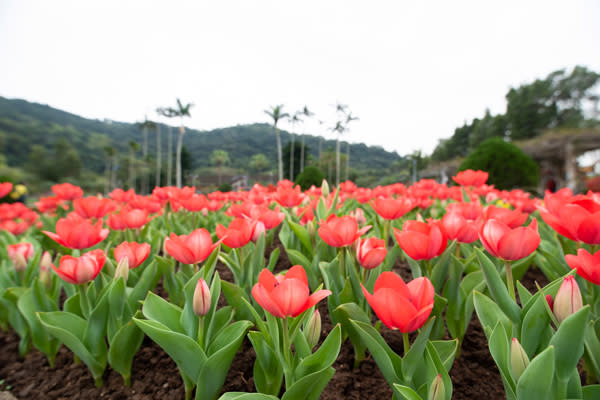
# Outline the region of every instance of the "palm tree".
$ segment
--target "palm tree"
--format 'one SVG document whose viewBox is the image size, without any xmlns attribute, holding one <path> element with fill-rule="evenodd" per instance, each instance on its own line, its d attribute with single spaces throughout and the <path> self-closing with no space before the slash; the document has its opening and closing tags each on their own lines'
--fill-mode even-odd
<svg viewBox="0 0 600 400">
<path fill-rule="evenodd" d="M 305 139 L 305 135 L 302 135 L 301 142 L 301 149 L 300 170 L 300 174 L 304 169 L 304 159 Z M 302 115 L 307 118 L 314 116 L 314 113 L 310 112 L 306 105 L 305 105 L 302 111 Z"/>
<path fill-rule="evenodd" d="M 135 164 L 135 155 L 136 153 L 139 149 L 139 144 L 135 141 L 130 141 L 129 143 L 130 149 L 129 172 L 129 188 L 133 188 L 135 191 L 135 186 L 136 176 L 134 162 Z"/>
<path fill-rule="evenodd" d="M 345 127 L 342 121 L 337 121 L 335 126 L 331 129 L 334 132 L 338 133 L 338 135 L 336 141 L 336 186 L 339 186 L 340 180 L 340 137 L 343 133 L 345 131 Z"/>
<path fill-rule="evenodd" d="M 162 146 L 160 124 L 156 124 L 156 149 L 157 153 L 156 160 L 156 168 L 155 187 L 160 187 L 161 183 L 161 173 L 162 151 Z"/>
<path fill-rule="evenodd" d="M 156 129 L 157 125 L 156 123 L 150 120 L 146 116 L 143 122 L 135 124 L 142 130 L 143 139 L 142 146 L 142 158 L 145 164 L 147 162 L 148 150 L 148 131 L 152 129 Z M 148 181 L 149 176 L 146 172 L 142 179 L 141 193 L 146 194 L 148 191 L 149 182 Z"/>
<path fill-rule="evenodd" d="M 289 117 L 289 113 L 282 113 L 283 104 L 282 106 L 281 104 L 276 106 L 271 106 L 271 110 L 264 110 L 265 113 L 270 116 L 273 120 L 273 125 L 275 132 L 276 136 L 278 159 L 278 179 L 279 181 L 283 180 L 283 168 L 282 153 L 281 142 L 279 132 L 277 125 L 278 121 L 283 118 Z"/>
<path fill-rule="evenodd" d="M 188 103 L 184 105 L 177 97 L 177 108 L 173 108 L 169 107 L 165 108 L 160 108 L 159 111 L 162 115 L 168 118 L 179 117 L 180 119 L 179 135 L 178 137 L 176 151 L 176 186 L 181 189 L 182 183 L 181 158 L 182 139 L 185 132 L 183 121 L 184 116 L 191 117 L 190 110 L 194 103 Z"/>
<path fill-rule="evenodd" d="M 116 149 L 111 146 L 104 146 L 104 152 L 106 157 L 105 172 L 105 177 L 104 194 L 107 194 L 114 188 L 113 183 L 113 172 L 115 168 L 114 162 L 114 158 L 116 154 Z"/>
<path fill-rule="evenodd" d="M 350 179 L 349 178 L 350 155 L 350 143 L 351 142 L 347 141 L 347 145 L 346 164 L 346 180 Z M 355 116 L 352 116 L 351 112 L 349 112 L 346 117 L 345 124 L 346 131 L 348 132 L 349 130 L 348 126 L 352 121 L 359 120 L 359 118 Z"/>
<path fill-rule="evenodd" d="M 290 171 L 289 169 L 290 175 L 290 176 L 289 180 L 294 181 L 294 154 L 295 150 L 294 141 L 295 136 L 294 135 L 294 129 L 297 124 L 302 121 L 299 116 L 302 112 L 296 112 L 293 116 L 289 118 L 289 122 L 292 124 L 292 128 L 290 132 L 291 137 L 290 154 Z"/>
<path fill-rule="evenodd" d="M 230 160 L 228 152 L 224 150 L 214 150 L 210 158 L 211 163 L 217 165 L 218 171 L 218 183 L 220 187 L 222 178 L 222 166 L 229 164 Z"/>
</svg>

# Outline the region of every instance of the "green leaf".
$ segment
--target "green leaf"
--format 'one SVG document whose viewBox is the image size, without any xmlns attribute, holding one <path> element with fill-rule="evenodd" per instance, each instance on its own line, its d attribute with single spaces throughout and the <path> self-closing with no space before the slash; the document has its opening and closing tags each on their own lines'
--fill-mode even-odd
<svg viewBox="0 0 600 400">
<path fill-rule="evenodd" d="M 475 291 L 473 293 L 473 303 L 479 319 L 486 335 L 488 338 L 498 322 L 500 322 L 504 328 L 507 336 L 512 334 L 512 323 L 493 300 L 479 292 Z"/>
<path fill-rule="evenodd" d="M 505 314 L 517 325 L 520 323 L 520 308 L 510 296 L 507 287 L 497 271 L 495 266 L 491 261 L 480 249 L 476 248 L 475 251 L 479 260 L 488 288 L 492 297 L 497 303 Z"/>
<path fill-rule="evenodd" d="M 586 400 L 596 400 L 600 398 L 600 385 L 596 384 L 597 385 L 588 385 L 583 387 L 583 399 Z"/>
<path fill-rule="evenodd" d="M 411 388 L 410 387 L 394 383 L 392 387 L 398 394 L 402 399 L 409 400 L 423 400 L 423 398 L 416 392 Z"/>
<path fill-rule="evenodd" d="M 510 393 L 514 393 L 516 388 L 514 380 L 511 373 L 510 356 L 510 348 L 511 342 L 504 328 L 498 323 L 493 330 L 489 338 L 489 342 L 488 344 L 490 352 L 497 365 L 505 384 L 505 389 Z"/>
<path fill-rule="evenodd" d="M 17 307 L 29 325 L 32 339 L 34 346 L 46 355 L 52 365 L 62 342 L 49 335 L 45 327 L 41 323 L 35 313 L 41 310 L 34 298 L 34 289 L 30 289 L 23 294 L 19 299 L 17 303 Z M 51 310 L 42 310 L 46 312 Z"/>
<path fill-rule="evenodd" d="M 235 312 L 234 320 L 249 320 L 253 322 L 256 322 L 255 318 L 252 314 L 247 307 L 248 299 L 246 292 L 242 290 L 239 286 L 233 283 L 226 281 L 221 281 L 221 285 L 223 294 L 228 303 L 234 308 Z"/>
<path fill-rule="evenodd" d="M 113 337 L 110 343 L 108 353 L 108 361 L 110 366 L 120 374 L 124 379 L 126 384 L 129 382 L 131 374 L 131 367 L 133 359 L 143 340 L 144 335 L 142 331 L 130 320 L 119 329 Z"/>
<path fill-rule="evenodd" d="M 286 388 L 286 391 L 281 399 L 282 400 L 319 400 L 321 394 L 335 373 L 335 369 L 329 366 L 328 368 L 315 372 L 304 377 L 294 383 L 290 388 Z"/>
<path fill-rule="evenodd" d="M 227 376 L 232 361 L 243 340 L 247 331 L 253 324 L 248 321 L 238 321 L 229 326 L 218 336 L 209 349 L 208 354 L 211 354 L 203 364 L 196 379 L 196 400 L 212 399 L 216 399 L 221 390 Z"/>
<path fill-rule="evenodd" d="M 571 375 L 573 370 L 577 368 L 577 363 L 583 354 L 584 348 L 584 337 L 583 333 L 587 324 L 590 311 L 589 306 L 586 305 L 575 313 L 567 317 L 560 325 L 557 331 L 550 341 L 550 345 L 555 347 L 556 367 L 556 374 L 559 379 L 564 382 L 568 380 Z"/>
<path fill-rule="evenodd" d="M 274 351 L 267 343 L 262 332 L 250 331 L 248 337 L 252 344 L 256 354 L 256 358 L 253 370 L 256 389 L 263 393 L 278 395 L 283 381 L 283 369 Z"/>
<path fill-rule="evenodd" d="M 403 376 L 407 382 L 411 381 L 418 365 L 423 358 L 428 340 L 434 324 L 434 317 L 428 321 L 428 323 L 421 328 L 421 331 L 402 360 L 402 370 Z"/>
<path fill-rule="evenodd" d="M 306 256 L 297 250 L 291 249 L 286 250 L 291 264 L 294 265 L 301 265 L 306 269 L 310 269 L 311 267 L 311 263 Z"/>
<path fill-rule="evenodd" d="M 132 311 L 137 310 L 140 306 L 140 302 L 146 295 L 148 291 L 152 290 L 160 279 L 162 275 L 162 272 L 157 270 L 157 266 L 155 260 L 148 265 L 145 266 L 140 278 L 128 296 L 127 299 L 129 306 Z"/>
<path fill-rule="evenodd" d="M 532 360 L 528 367 L 524 371 L 517 384 L 516 393 L 518 399 L 551 399 L 552 386 L 551 382 L 553 381 L 555 357 L 553 345 L 549 347 Z"/>
<path fill-rule="evenodd" d="M 218 400 L 279 400 L 277 397 L 260 393 L 253 393 L 233 392 L 229 392 L 222 395 Z"/>
<path fill-rule="evenodd" d="M 305 228 L 298 224 L 293 222 L 288 219 L 286 221 L 295 235 L 300 241 L 303 247 L 307 254 L 313 254 L 313 249 L 312 242 L 310 236 L 308 232 Z"/>
<path fill-rule="evenodd" d="M 143 314 L 147 319 L 156 321 L 168 328 L 170 330 L 183 333 L 183 329 L 180 323 L 180 318 L 182 309 L 170 303 L 152 292 L 149 292 L 144 302 L 142 310 Z"/>
<path fill-rule="evenodd" d="M 66 312 L 57 311 L 53 312 L 38 312 L 37 315 L 41 322 L 51 334 L 57 338 L 62 342 L 86 364 L 95 379 L 101 378 L 106 366 L 106 353 L 103 358 L 94 356 L 84 343 L 84 335 L 87 323 L 84 319 L 76 315 Z"/>
<path fill-rule="evenodd" d="M 529 358 L 533 358 L 534 354 L 538 353 L 538 349 L 542 338 L 542 332 L 548 328 L 550 320 L 544 304 L 546 301 L 545 297 L 539 292 L 533 297 L 537 300 L 533 300 L 529 308 L 524 316 L 521 328 L 521 332 L 520 343 Z"/>
<path fill-rule="evenodd" d="M 340 325 L 336 325 L 316 352 L 301 360 L 295 371 L 296 381 L 315 372 L 325 369 L 334 363 L 339 353 L 341 344 L 341 330 Z"/>
<path fill-rule="evenodd" d="M 458 340 L 449 340 L 429 341 L 434 347 L 446 371 L 449 372 L 453 365 L 456 353 L 458 346 Z"/>
<path fill-rule="evenodd" d="M 352 325 L 354 325 L 373 356 L 384 377 L 390 386 L 394 383 L 403 382 L 401 378 L 402 374 L 402 359 L 395 353 L 393 351 L 377 331 L 369 324 L 362 322 L 351 320 Z"/>
<path fill-rule="evenodd" d="M 133 318 L 133 320 L 141 330 L 160 346 L 175 362 L 182 371 L 194 381 L 198 379 L 199 373 L 207 358 L 205 354 L 196 341 L 181 333 L 175 332 L 159 322 L 152 320 L 145 320 Z"/>
</svg>

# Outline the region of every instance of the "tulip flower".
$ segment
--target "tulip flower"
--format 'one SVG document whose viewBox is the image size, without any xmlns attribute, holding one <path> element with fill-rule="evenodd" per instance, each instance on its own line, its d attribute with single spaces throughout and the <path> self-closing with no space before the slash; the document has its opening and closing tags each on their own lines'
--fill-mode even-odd
<svg viewBox="0 0 600 400">
<path fill-rule="evenodd" d="M 180 235 L 178 236 L 173 233 L 165 239 L 164 246 L 165 251 L 178 261 L 184 264 L 195 264 L 204 261 L 221 242 L 212 243 L 212 238 L 209 232 L 205 228 L 200 228 L 195 230 L 188 235 Z"/>
<path fill-rule="evenodd" d="M 518 210 L 512 210 L 508 208 L 493 206 L 495 205 L 490 205 L 485 208 L 483 212 L 483 216 L 485 220 L 494 219 L 502 222 L 511 228 L 516 228 L 522 225 L 527 219 L 528 215 Z"/>
<path fill-rule="evenodd" d="M 118 214 L 113 213 L 109 217 L 107 223 L 110 228 L 114 230 L 135 229 L 140 228 L 150 221 L 147 210 L 136 209 L 132 209 L 128 207 L 122 208 Z"/>
<path fill-rule="evenodd" d="M 575 241 L 580 241 L 591 245 L 600 244 L 600 202 L 596 200 L 594 196 L 583 196 L 571 197 L 563 193 L 551 194 L 547 193 L 544 199 L 544 206 L 539 208 L 542 219 L 556 231 L 563 236 Z"/>
<path fill-rule="evenodd" d="M 78 214 L 83 218 L 95 218 L 99 219 L 105 216 L 108 212 L 112 211 L 115 207 L 114 202 L 108 198 L 90 197 L 84 198 L 78 198 L 73 201 L 74 210 Z"/>
<path fill-rule="evenodd" d="M 13 189 L 13 184 L 10 182 L 2 182 L 4 183 L 0 183 L 0 198 L 2 198 L 8 195 Z"/>
<path fill-rule="evenodd" d="M 182 207 L 189 211 L 194 212 L 198 212 L 207 207 L 208 203 L 208 199 L 203 195 L 194 194 L 190 198 L 180 199 L 180 203 Z"/>
<path fill-rule="evenodd" d="M 577 250 L 577 255 L 566 255 L 565 258 L 567 263 L 572 269 L 576 269 L 578 275 L 590 282 L 594 283 L 596 285 L 600 285 L 600 251 L 598 251 L 592 255 L 586 250 L 581 248 Z"/>
<path fill-rule="evenodd" d="M 488 177 L 488 173 L 480 170 L 476 171 L 469 169 L 462 171 L 457 173 L 453 178 L 454 181 L 460 185 L 465 186 L 472 186 L 477 187 L 483 185 L 487 181 Z"/>
<path fill-rule="evenodd" d="M 277 191 L 272 198 L 283 207 L 295 207 L 301 204 L 305 196 L 301 191 L 300 186 L 295 186 L 295 188 L 287 187 L 278 187 Z"/>
<path fill-rule="evenodd" d="M 447 208 L 447 212 L 443 217 L 441 221 L 445 232 L 449 240 L 456 240 L 461 243 L 472 243 L 478 239 L 478 232 L 483 222 L 481 206 L 477 203 L 450 203 Z"/>
<path fill-rule="evenodd" d="M 105 260 L 105 255 L 102 250 L 96 249 L 84 254 L 79 257 L 74 257 L 67 255 L 61 257 L 58 269 L 53 264 L 52 267 L 59 277 L 65 281 L 72 284 L 83 284 L 94 280 L 104 266 Z"/>
<path fill-rule="evenodd" d="M 565 277 L 554 299 L 552 310 L 559 323 L 583 307 L 583 302 L 580 290 L 575 278 L 571 275 Z"/>
<path fill-rule="evenodd" d="M 364 227 L 359 230 L 357 222 L 353 217 L 349 216 L 338 217 L 334 214 L 329 216 L 325 222 L 321 222 L 318 229 L 318 233 L 322 240 L 332 247 L 341 247 L 348 246 L 355 242 L 358 238 L 368 231 L 372 227 L 369 225 Z"/>
<path fill-rule="evenodd" d="M 51 189 L 56 195 L 59 199 L 66 200 L 72 200 L 83 196 L 83 190 L 78 186 L 74 185 L 70 183 L 63 183 L 61 184 L 57 184 L 53 185 Z"/>
<path fill-rule="evenodd" d="M 371 204 L 371 205 L 378 215 L 387 220 L 393 220 L 397 219 L 401 217 L 414 208 L 415 205 L 411 199 L 407 197 L 402 197 L 398 199 L 392 198 L 385 198 L 377 197 Z"/>
<path fill-rule="evenodd" d="M 431 222 L 427 223 L 414 220 L 409 220 L 404 223 L 402 231 L 394 228 L 394 234 L 400 247 L 414 260 L 429 260 L 442 254 L 447 245 L 447 239 L 446 235 L 437 222 Z"/>
<path fill-rule="evenodd" d="M 259 221 L 264 224 L 264 229 L 269 230 L 273 229 L 280 225 L 285 217 L 285 213 L 281 212 L 279 206 L 272 210 L 265 206 L 255 206 L 250 209 L 249 213 L 245 215 L 251 219 Z"/>
<path fill-rule="evenodd" d="M 201 317 L 207 314 L 210 308 L 211 304 L 211 294 L 207 284 L 204 279 L 200 278 L 197 283 L 195 289 L 193 297 L 193 311 L 197 316 Z"/>
<path fill-rule="evenodd" d="M 518 227 L 513 229 L 501 221 L 495 219 L 491 219 L 485 222 L 479 232 L 479 237 L 481 242 L 487 251 L 494 256 L 506 260 L 517 260 L 526 257 L 536 250 L 541 240 L 538 231 L 537 220 L 534 218 L 528 227 Z"/>
<path fill-rule="evenodd" d="M 374 237 L 370 237 L 363 240 L 359 239 L 356 251 L 356 256 L 359 264 L 366 269 L 373 269 L 380 265 L 384 260 L 387 254 L 387 250 L 383 239 L 379 239 Z"/>
<path fill-rule="evenodd" d="M 319 290 L 311 295 L 309 295 L 309 288 L 306 273 L 301 265 L 296 265 L 289 269 L 285 275 L 279 275 L 275 276 L 266 268 L 260 272 L 258 282 L 252 287 L 252 295 L 258 304 L 275 317 L 281 318 L 285 318 L 289 316 L 295 317 L 312 307 L 320 301 L 332 293 L 328 290 Z"/>
<path fill-rule="evenodd" d="M 434 287 L 428 278 L 422 277 L 413 280 L 407 284 L 403 281 L 401 277 L 392 272 L 384 272 L 376 279 L 373 294 L 369 293 L 363 285 L 362 290 L 368 302 L 382 322 L 390 329 L 397 329 L 404 333 L 408 333 L 416 330 L 423 326 L 431 313 L 434 302 Z"/>
<path fill-rule="evenodd" d="M 226 245 L 231 248 L 240 248 L 248 244 L 253 237 L 257 226 L 257 221 L 250 220 L 242 218 L 235 218 L 230 224 L 228 228 L 226 228 L 219 223 L 216 228 L 216 233 L 219 239 Z"/>
<path fill-rule="evenodd" d="M 66 218 L 59 219 L 56 225 L 56 233 L 45 231 L 42 232 L 63 246 L 73 249 L 83 249 L 91 247 L 97 244 L 106 238 L 109 234 L 109 230 L 102 227 L 102 221 L 97 221 L 94 225 L 90 220 L 82 218 L 78 214 L 72 213 Z"/>
<path fill-rule="evenodd" d="M 119 263 L 122 259 L 127 258 L 128 260 L 128 264 L 130 269 L 136 268 L 142 264 L 146 259 L 150 252 L 151 248 L 150 244 L 146 243 L 127 242 L 123 242 L 114 249 L 114 254 L 115 260 Z"/>
<path fill-rule="evenodd" d="M 16 271 L 22 271 L 26 269 L 28 261 L 33 257 L 34 253 L 34 248 L 32 244 L 23 242 L 15 244 L 7 245 L 7 249 L 8 255 L 14 266 Z"/>
</svg>

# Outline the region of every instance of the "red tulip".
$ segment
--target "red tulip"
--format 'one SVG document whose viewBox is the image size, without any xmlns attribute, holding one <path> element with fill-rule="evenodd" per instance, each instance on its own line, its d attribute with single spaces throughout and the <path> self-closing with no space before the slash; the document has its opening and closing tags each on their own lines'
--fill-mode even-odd
<svg viewBox="0 0 600 400">
<path fill-rule="evenodd" d="M 433 308 L 435 291 L 433 286 L 428 278 L 422 277 L 413 280 L 407 284 L 399 276 L 392 272 L 383 272 L 376 280 L 372 296 L 361 284 L 364 295 L 368 302 L 382 322 L 390 329 L 398 329 L 404 334 L 421 328 L 427 320 Z"/>
<path fill-rule="evenodd" d="M 95 218 L 99 219 L 105 216 L 109 212 L 113 210 L 115 206 L 112 200 L 108 198 L 90 197 L 84 198 L 78 198 L 74 200 L 73 204 L 75 212 L 84 218 Z"/>
<path fill-rule="evenodd" d="M 252 296 L 264 309 L 276 317 L 283 318 L 289 316 L 296 317 L 316 304 L 321 300 L 330 295 L 332 291 L 326 290 L 320 290 L 310 295 L 306 273 L 301 265 L 296 265 L 289 269 L 285 275 L 279 275 L 275 276 L 267 269 L 263 269 L 259 275 L 258 283 L 252 288 Z"/>
<path fill-rule="evenodd" d="M 32 244 L 23 242 L 21 243 L 7 245 L 7 249 L 8 255 L 14 266 L 17 271 L 21 271 L 26 269 L 28 261 L 33 257 L 34 253 L 34 248 Z"/>
<path fill-rule="evenodd" d="M 128 258 L 128 265 L 130 269 L 136 268 L 144 262 L 149 255 L 151 248 L 150 244 L 146 243 L 127 242 L 123 242 L 114 249 L 114 257 L 118 264 L 123 258 Z"/>
<path fill-rule="evenodd" d="M 572 269 L 576 269 L 577 274 L 596 285 L 600 285 L 600 251 L 598 251 L 592 255 L 587 250 L 579 248 L 576 255 L 566 255 L 565 258 L 567 263 Z"/>
<path fill-rule="evenodd" d="M 387 251 L 384 240 L 372 237 L 363 240 L 359 239 L 356 251 L 356 256 L 361 266 L 367 269 L 372 269 L 380 265 L 384 260 L 387 254 Z"/>
<path fill-rule="evenodd" d="M 68 183 L 64 183 L 58 184 L 53 185 L 51 189 L 55 193 L 57 197 L 63 200 L 72 200 L 83 196 L 83 190 L 78 186 Z"/>
<path fill-rule="evenodd" d="M 273 197 L 275 201 L 284 207 L 294 207 L 300 205 L 304 198 L 304 195 L 301 191 L 300 186 L 295 186 L 294 190 L 290 187 L 282 187 L 278 187 L 276 194 Z"/>
<path fill-rule="evenodd" d="M 551 308 L 555 316 L 559 323 L 582 308 L 583 306 L 583 302 L 580 290 L 576 280 L 571 274 L 570 276 L 565 277 L 554 299 L 553 305 Z"/>
<path fill-rule="evenodd" d="M 80 257 L 74 257 L 67 255 L 61 257 L 58 269 L 53 264 L 52 267 L 59 276 L 60 278 L 69 283 L 76 284 L 82 284 L 94 280 L 104 266 L 105 260 L 105 253 L 101 250 L 97 249 L 84 254 Z"/>
<path fill-rule="evenodd" d="M 390 220 L 394 220 L 399 218 L 414 208 L 415 205 L 411 199 L 407 197 L 402 197 L 398 199 L 392 198 L 385 198 L 377 197 L 371 204 L 376 213 L 385 219 Z"/>
<path fill-rule="evenodd" d="M 270 230 L 275 228 L 280 225 L 285 217 L 285 213 L 281 212 L 279 206 L 272 210 L 265 206 L 255 206 L 250 209 L 249 214 L 246 214 L 250 219 L 259 221 L 263 223 L 266 230 Z"/>
<path fill-rule="evenodd" d="M 135 192 L 132 188 L 127 191 L 122 190 L 124 189 L 118 188 L 113 190 L 113 191 L 109 193 L 109 197 L 118 202 L 126 203 L 133 199 L 135 196 Z M 157 189 L 156 187 L 155 190 Z"/>
<path fill-rule="evenodd" d="M 231 248 L 239 248 L 245 246 L 253 238 L 257 225 L 257 221 L 240 218 L 235 218 L 230 224 L 228 228 L 226 228 L 219 223 L 216 228 L 216 235 L 222 240 L 224 244 Z"/>
<path fill-rule="evenodd" d="M 2 182 L 4 183 L 0 183 L 0 198 L 7 196 L 8 194 L 12 192 L 13 188 L 13 184 L 10 182 Z"/>
<path fill-rule="evenodd" d="M 522 225 L 527 219 L 528 215 L 518 210 L 512 210 L 508 208 L 499 207 L 492 205 L 486 206 L 483 212 L 483 216 L 485 220 L 494 219 L 502 222 L 511 228 L 516 228 Z"/>
<path fill-rule="evenodd" d="M 478 232 L 483 222 L 481 206 L 477 203 L 450 203 L 447 208 L 447 212 L 441 220 L 446 234 L 449 240 L 456 240 L 462 243 L 471 243 L 478 239 Z"/>
<path fill-rule="evenodd" d="M 529 226 L 525 227 L 510 228 L 506 223 L 493 219 L 489 219 L 482 227 L 479 232 L 479 237 L 481 242 L 487 251 L 494 256 L 506 260 L 516 260 L 521 259 L 529 255 L 536 250 L 541 241 L 537 225 L 537 220 L 533 219 Z"/>
<path fill-rule="evenodd" d="M 431 222 L 427 223 L 414 220 L 409 220 L 404 223 L 402 232 L 394 227 L 394 234 L 400 247 L 414 260 L 432 259 L 442 254 L 447 245 L 447 238 L 444 232 L 440 227 L 438 222 Z"/>
<path fill-rule="evenodd" d="M 135 229 L 140 228 L 150 221 L 147 210 L 136 209 L 132 209 L 128 207 L 123 207 L 118 214 L 114 213 L 109 216 L 107 223 L 110 228 L 114 230 Z"/>
<path fill-rule="evenodd" d="M 199 194 L 195 194 L 187 198 L 181 198 L 179 201 L 182 207 L 189 211 L 194 212 L 198 212 L 206 208 L 208 204 L 208 199 L 203 195 Z"/>
<path fill-rule="evenodd" d="M 325 222 L 321 222 L 318 229 L 318 233 L 322 240 L 332 247 L 342 247 L 350 245 L 356 241 L 361 236 L 368 231 L 372 227 L 369 225 L 364 227 L 359 230 L 357 222 L 353 217 L 349 216 L 337 217 L 335 214 L 331 214 Z"/>
<path fill-rule="evenodd" d="M 195 264 L 204 261 L 221 242 L 221 240 L 213 244 L 211 235 L 206 229 L 201 228 L 195 230 L 188 235 L 180 235 L 178 236 L 173 233 L 165 239 L 164 247 L 167 252 L 178 261 L 184 264 Z"/>
<path fill-rule="evenodd" d="M 453 178 L 454 181 L 463 186 L 473 186 L 477 187 L 483 185 L 487 181 L 488 177 L 488 173 L 480 170 L 476 171 L 470 170 L 472 169 L 468 169 L 457 173 Z"/>
<path fill-rule="evenodd" d="M 89 219 L 85 219 L 74 213 L 70 213 L 67 218 L 59 219 L 56 225 L 56 233 L 45 231 L 42 232 L 63 246 L 73 249 L 83 249 L 91 247 L 103 240 L 108 236 L 109 230 L 103 228 L 102 221 L 97 221 L 94 225 Z"/>
<path fill-rule="evenodd" d="M 208 286 L 206 282 L 203 278 L 200 278 L 197 283 L 193 296 L 193 310 L 196 315 L 201 317 L 207 314 L 210 309 L 211 305 L 211 294 Z"/>
<path fill-rule="evenodd" d="M 596 201 L 595 196 L 577 196 L 573 197 L 564 192 L 554 194 L 546 194 L 543 207 L 539 207 L 540 211 L 540 215 L 544 221 L 560 234 L 574 241 L 581 241 L 588 244 L 600 244 L 600 202 Z"/>
</svg>

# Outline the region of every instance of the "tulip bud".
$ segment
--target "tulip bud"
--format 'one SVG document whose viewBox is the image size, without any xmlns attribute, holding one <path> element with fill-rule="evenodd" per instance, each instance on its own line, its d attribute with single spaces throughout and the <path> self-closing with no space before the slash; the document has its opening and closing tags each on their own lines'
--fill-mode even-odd
<svg viewBox="0 0 600 400">
<path fill-rule="evenodd" d="M 118 263 L 118 264 L 115 271 L 114 279 L 117 280 L 122 277 L 123 278 L 125 282 L 127 282 L 129 271 L 129 260 L 127 257 L 123 257 Z"/>
<path fill-rule="evenodd" d="M 49 252 L 45 251 L 42 256 L 40 261 L 40 265 L 39 280 L 46 288 L 50 288 L 52 284 L 50 270 L 52 266 L 52 258 Z"/>
<path fill-rule="evenodd" d="M 305 226 L 311 238 L 314 238 L 316 230 L 315 229 L 314 221 L 310 221 L 306 223 L 306 226 Z"/>
<path fill-rule="evenodd" d="M 321 191 L 322 197 L 326 198 L 328 197 L 330 193 L 330 189 L 328 183 L 326 179 L 323 179 L 321 187 Z"/>
<path fill-rule="evenodd" d="M 318 309 L 316 309 L 304 328 L 303 332 L 309 345 L 311 349 L 317 345 L 320 338 L 321 332 L 321 318 Z"/>
<path fill-rule="evenodd" d="M 554 300 L 551 295 L 546 295 L 545 297 L 551 311 L 553 311 Z"/>
<path fill-rule="evenodd" d="M 583 303 L 581 293 L 575 278 L 572 275 L 568 275 L 563 281 L 557 293 L 554 301 L 553 312 L 559 323 L 560 323 L 570 315 L 574 313 L 583 307 Z"/>
<path fill-rule="evenodd" d="M 529 358 L 520 344 L 517 338 L 512 338 L 511 348 L 510 353 L 510 360 L 512 375 L 516 383 L 526 368 L 529 364 Z"/>
<path fill-rule="evenodd" d="M 210 308 L 211 304 L 211 296 L 210 291 L 207 284 L 204 279 L 200 278 L 197 283 L 194 293 L 193 298 L 193 310 L 196 315 L 201 317 L 207 314 Z"/>
<path fill-rule="evenodd" d="M 27 269 L 27 262 L 22 254 L 17 253 L 12 256 L 12 260 L 14 267 L 17 272 L 21 272 Z"/>
<path fill-rule="evenodd" d="M 434 379 L 430 387 L 429 391 L 428 400 L 444 400 L 445 398 L 445 387 L 442 378 L 440 374 L 438 374 Z"/>
</svg>

